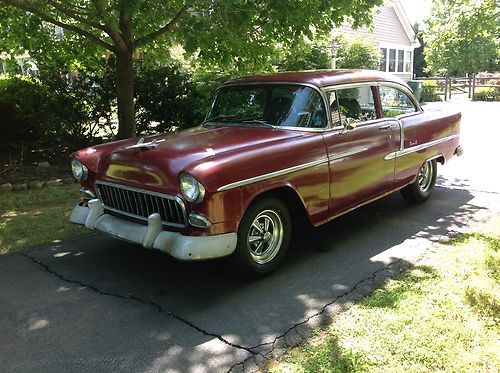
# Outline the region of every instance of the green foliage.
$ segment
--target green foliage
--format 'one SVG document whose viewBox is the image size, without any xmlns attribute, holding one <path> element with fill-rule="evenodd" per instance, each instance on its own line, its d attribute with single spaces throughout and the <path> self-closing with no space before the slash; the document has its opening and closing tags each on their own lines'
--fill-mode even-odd
<svg viewBox="0 0 500 373">
<path fill-rule="evenodd" d="M 420 77 L 424 77 L 428 76 L 427 70 L 427 64 L 425 60 L 424 51 L 425 53 L 425 47 L 424 32 L 421 28 L 420 23 L 414 23 L 414 30 L 417 38 L 420 44 L 420 46 L 414 50 L 414 72 L 415 76 Z"/>
<path fill-rule="evenodd" d="M 379 48 L 377 46 L 374 40 L 371 39 L 364 36 L 358 35 L 352 37 L 341 35 L 337 35 L 336 40 L 339 46 L 338 50 L 336 67 L 340 69 L 378 69 L 379 61 L 381 57 Z"/>
<path fill-rule="evenodd" d="M 330 69 L 332 64 L 331 53 L 331 39 L 318 38 L 312 41 L 305 39 L 301 40 L 287 50 L 282 60 L 276 63 L 277 70 L 288 71 L 326 69 Z M 380 56 L 380 52 L 374 41 L 361 36 L 351 36 L 340 34 L 334 36 L 337 46 L 337 53 L 336 68 L 355 69 L 377 69 Z"/>
<path fill-rule="evenodd" d="M 479 87 L 475 89 L 473 100 L 476 101 L 500 101 L 500 87 Z"/>
<path fill-rule="evenodd" d="M 422 82 L 422 86 L 421 99 L 424 102 L 442 101 L 440 96 L 437 93 L 437 81 L 435 80 L 426 80 Z"/>
<path fill-rule="evenodd" d="M 430 17 L 426 21 L 428 29 L 424 36 L 426 46 L 425 57 L 429 70 L 434 74 L 460 75 L 487 70 L 498 70 L 500 66 L 500 40 L 498 30 L 498 2 L 494 0 L 438 0 L 433 3 Z"/>
<path fill-rule="evenodd" d="M 193 126 L 200 124 L 206 112 L 207 104 L 202 103 L 190 74 L 183 70 L 177 65 L 174 64 L 156 68 L 140 69 L 136 78 L 136 96 L 137 126 L 139 134 L 152 131 L 163 132 L 171 130 L 173 127 L 182 128 Z"/>
<path fill-rule="evenodd" d="M 285 54 L 280 61 L 275 64 L 278 71 L 295 71 L 306 70 L 327 69 L 331 68 L 331 58 L 329 54 L 329 49 L 328 42 L 320 41 L 312 42 L 303 38 L 302 40 L 285 52 Z"/>
</svg>

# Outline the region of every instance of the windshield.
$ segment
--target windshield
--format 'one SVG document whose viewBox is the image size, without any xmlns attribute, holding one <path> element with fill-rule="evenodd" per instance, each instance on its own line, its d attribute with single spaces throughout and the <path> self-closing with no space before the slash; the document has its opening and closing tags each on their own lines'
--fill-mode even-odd
<svg viewBox="0 0 500 373">
<path fill-rule="evenodd" d="M 223 87 L 219 89 L 212 108 L 207 116 L 205 123 L 212 123 L 260 125 L 287 127 L 322 128 L 326 126 L 326 116 L 321 95 L 315 90 L 309 87 L 294 85 L 242 85 Z"/>
</svg>

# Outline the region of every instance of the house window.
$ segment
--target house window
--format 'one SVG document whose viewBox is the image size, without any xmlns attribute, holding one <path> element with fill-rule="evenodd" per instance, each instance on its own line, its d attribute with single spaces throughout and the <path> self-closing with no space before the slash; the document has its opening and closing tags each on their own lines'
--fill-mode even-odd
<svg viewBox="0 0 500 373">
<path fill-rule="evenodd" d="M 379 70 L 382 71 L 397 73 L 411 73 L 413 64 L 413 53 L 411 50 L 401 49 L 396 49 L 380 48 L 381 56 Z"/>
<path fill-rule="evenodd" d="M 405 72 L 411 73 L 412 69 L 412 52 L 410 51 L 405 51 Z"/>
<path fill-rule="evenodd" d="M 388 71 L 391 72 L 395 72 L 396 70 L 396 50 L 394 49 L 389 49 L 389 58 Z"/>
<path fill-rule="evenodd" d="M 403 72 L 404 66 L 404 59 L 405 51 L 401 50 L 398 50 L 398 55 L 397 68 L 397 72 Z"/>
<path fill-rule="evenodd" d="M 381 58 L 379 70 L 384 72 L 387 71 L 387 49 L 385 48 L 381 48 L 380 50 L 381 54 Z"/>
</svg>

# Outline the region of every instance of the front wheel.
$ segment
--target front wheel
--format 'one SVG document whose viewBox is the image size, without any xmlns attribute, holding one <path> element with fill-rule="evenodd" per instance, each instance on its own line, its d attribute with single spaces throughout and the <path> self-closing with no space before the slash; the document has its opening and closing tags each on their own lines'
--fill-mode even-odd
<svg viewBox="0 0 500 373">
<path fill-rule="evenodd" d="M 401 194 L 406 201 L 413 204 L 417 204 L 422 203 L 429 199 L 434 189 L 437 173 L 437 164 L 436 160 L 431 160 L 425 162 L 420 169 L 417 176 L 416 180 L 411 184 L 405 187 L 401 190 Z"/>
<path fill-rule="evenodd" d="M 267 274 L 274 270 L 283 259 L 289 246 L 292 227 L 291 218 L 288 210 L 281 200 L 273 197 L 267 197 L 254 202 L 248 209 L 240 223 L 238 231 L 238 238 L 237 247 L 230 259 L 230 264 L 242 274 L 255 277 Z"/>
</svg>

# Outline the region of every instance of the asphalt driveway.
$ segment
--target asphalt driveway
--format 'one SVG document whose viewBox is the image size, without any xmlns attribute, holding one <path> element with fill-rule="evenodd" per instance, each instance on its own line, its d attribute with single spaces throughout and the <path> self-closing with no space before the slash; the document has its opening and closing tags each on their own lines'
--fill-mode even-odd
<svg viewBox="0 0 500 373">
<path fill-rule="evenodd" d="M 184 372 L 252 370 L 288 346 L 299 342 L 312 327 L 326 321 L 334 313 L 363 296 L 406 267 L 448 235 L 467 228 L 471 221 L 500 210 L 500 182 L 497 161 L 500 103 L 461 103 L 464 116 L 462 136 L 465 155 L 440 169 L 439 185 L 430 201 L 422 206 L 409 207 L 395 194 L 350 213 L 318 229 L 301 231 L 301 239 L 296 241 L 286 262 L 274 275 L 258 281 L 244 281 L 234 276 L 221 261 L 198 263 L 180 263 L 164 255 L 94 233 L 27 249 L 23 253 L 0 256 L 0 371 L 172 371 Z"/>
</svg>

